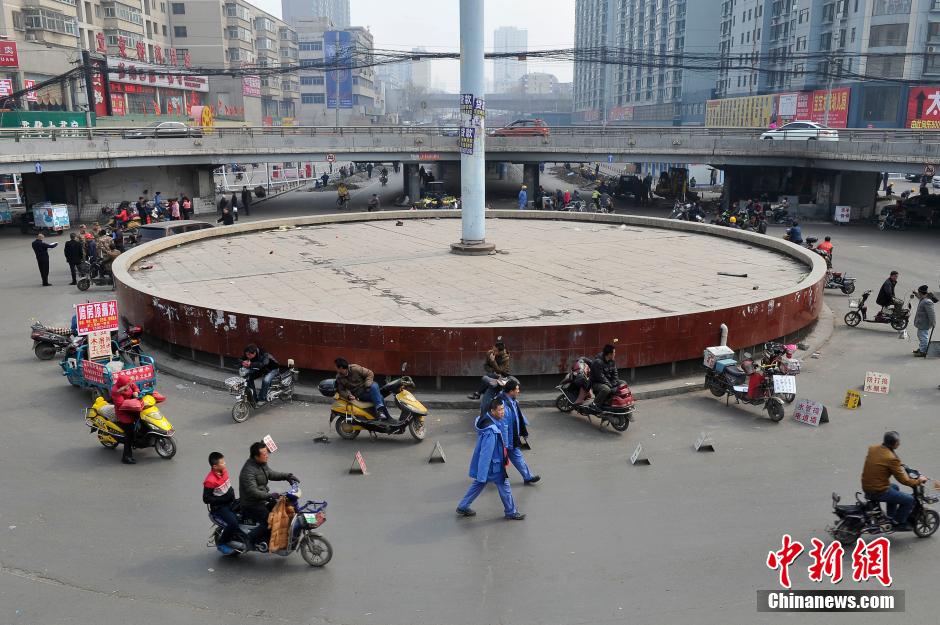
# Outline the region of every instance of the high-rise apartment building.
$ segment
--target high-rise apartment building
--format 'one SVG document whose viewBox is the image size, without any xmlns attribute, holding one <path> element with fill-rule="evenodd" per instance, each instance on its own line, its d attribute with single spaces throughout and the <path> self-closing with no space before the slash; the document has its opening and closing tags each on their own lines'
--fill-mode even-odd
<svg viewBox="0 0 940 625">
<path fill-rule="evenodd" d="M 350 0 L 281 0 L 283 20 L 295 27 L 298 18 L 310 18 L 323 17 L 328 19 L 333 27 L 339 29 L 349 28 L 351 24 L 350 17 Z"/>
<path fill-rule="evenodd" d="M 503 58 L 493 60 L 494 70 L 494 92 L 503 93 L 510 92 L 518 88 L 519 81 L 527 72 L 526 61 L 515 58 Z M 528 35 L 527 30 L 509 26 L 498 27 L 494 32 L 494 43 L 493 48 L 494 52 L 515 52 L 526 51 L 528 46 Z"/>
<path fill-rule="evenodd" d="M 685 55 L 697 53 L 715 53 L 719 32 L 720 14 L 716 0 L 576 0 L 575 47 L 583 51 L 590 49 L 592 59 L 575 61 L 574 85 L 576 118 L 583 122 L 690 123 L 700 123 L 704 118 L 705 103 L 714 87 L 718 72 L 687 69 L 682 61 Z"/>
</svg>

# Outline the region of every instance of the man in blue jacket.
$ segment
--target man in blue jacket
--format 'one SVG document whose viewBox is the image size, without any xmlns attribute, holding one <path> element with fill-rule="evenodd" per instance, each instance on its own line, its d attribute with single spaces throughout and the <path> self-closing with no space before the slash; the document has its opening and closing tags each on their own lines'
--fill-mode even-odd
<svg viewBox="0 0 940 625">
<path fill-rule="evenodd" d="M 478 438 L 469 467 L 469 475 L 474 481 L 456 509 L 458 516 L 471 517 L 477 514 L 469 506 L 483 490 L 488 482 L 494 482 L 504 506 L 505 518 L 509 520 L 522 520 L 526 516 L 518 511 L 515 506 L 506 469 L 508 462 L 508 452 L 499 423 L 506 416 L 502 399 L 494 399 L 490 405 L 488 413 L 477 418 L 475 422 Z"/>
<path fill-rule="evenodd" d="M 517 399 L 521 391 L 520 382 L 515 378 L 510 378 L 506 383 L 499 398 L 502 398 L 506 416 L 498 422 L 507 446 L 509 460 L 521 474 L 526 485 L 536 484 L 540 480 L 540 476 L 531 473 L 522 453 L 521 446 L 521 437 L 528 437 L 527 427 L 528 422 L 519 405 Z"/>
</svg>

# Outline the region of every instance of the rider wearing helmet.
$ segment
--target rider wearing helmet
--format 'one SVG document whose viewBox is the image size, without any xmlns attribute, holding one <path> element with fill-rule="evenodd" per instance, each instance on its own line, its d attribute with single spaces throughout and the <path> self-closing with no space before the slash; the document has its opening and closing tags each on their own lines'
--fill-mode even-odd
<svg viewBox="0 0 940 625">
<path fill-rule="evenodd" d="M 135 465 L 136 461 L 133 457 L 133 446 L 139 419 L 139 414 L 141 407 L 139 400 L 140 394 L 139 388 L 130 379 L 126 373 L 119 373 L 110 391 L 111 399 L 114 405 L 117 419 L 124 431 L 124 444 L 121 463 Z"/>
</svg>

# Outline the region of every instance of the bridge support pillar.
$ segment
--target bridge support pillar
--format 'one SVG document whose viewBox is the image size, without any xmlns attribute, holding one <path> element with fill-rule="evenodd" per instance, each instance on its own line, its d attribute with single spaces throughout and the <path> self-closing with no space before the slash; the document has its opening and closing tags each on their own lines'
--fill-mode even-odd
<svg viewBox="0 0 940 625">
<path fill-rule="evenodd" d="M 525 163 L 523 166 L 523 183 L 527 188 L 527 196 L 533 200 L 535 199 L 539 184 L 539 175 L 540 175 L 538 163 Z M 536 210 L 540 208 L 539 206 L 535 206 Z"/>
<path fill-rule="evenodd" d="M 403 164 L 403 193 L 408 196 L 412 203 L 420 199 L 420 186 L 419 169 L 417 164 Z"/>
</svg>

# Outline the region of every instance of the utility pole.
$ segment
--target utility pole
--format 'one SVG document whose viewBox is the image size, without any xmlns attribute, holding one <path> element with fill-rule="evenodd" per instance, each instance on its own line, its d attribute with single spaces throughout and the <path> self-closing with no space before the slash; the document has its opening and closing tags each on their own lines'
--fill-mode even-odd
<svg viewBox="0 0 940 625">
<path fill-rule="evenodd" d="M 460 62 L 461 94 L 471 96 L 473 113 L 469 115 L 462 110 L 461 144 L 465 141 L 464 133 L 469 129 L 473 129 L 472 150 L 461 150 L 461 241 L 450 246 L 453 253 L 474 255 L 492 253 L 496 246 L 485 241 L 485 135 L 484 98 L 485 94 L 484 71 L 484 2 L 480 0 L 459 0 L 461 58 Z"/>
<path fill-rule="evenodd" d="M 824 125 L 829 126 L 829 121 L 831 105 L 832 86 L 833 80 L 833 57 L 830 53 L 827 63 L 827 72 L 828 76 L 827 85 L 827 91 L 825 104 Z M 831 47 L 831 40 L 830 45 Z"/>
</svg>

